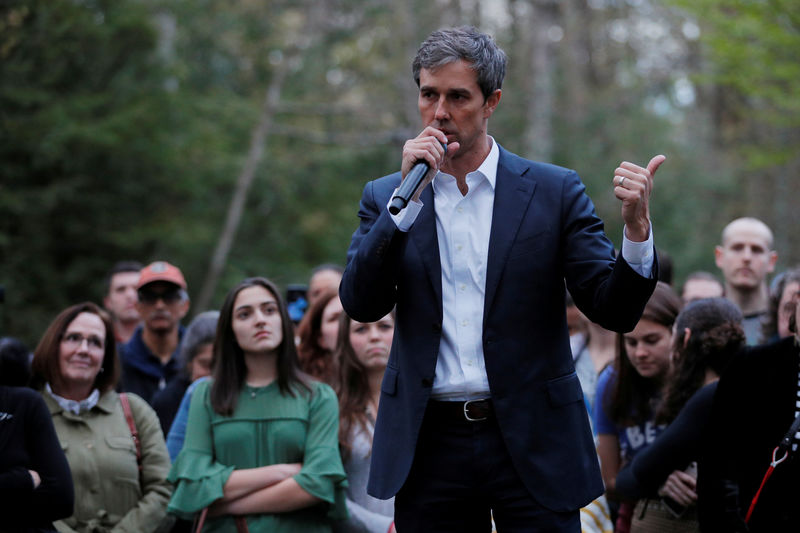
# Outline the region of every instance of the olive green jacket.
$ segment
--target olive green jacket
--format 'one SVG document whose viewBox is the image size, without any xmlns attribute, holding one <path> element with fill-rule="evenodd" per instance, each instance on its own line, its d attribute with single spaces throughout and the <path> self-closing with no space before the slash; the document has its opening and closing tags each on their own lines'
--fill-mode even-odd
<svg viewBox="0 0 800 533">
<path fill-rule="evenodd" d="M 54 524 L 60 533 L 154 533 L 166 516 L 166 506 L 173 490 L 166 478 L 171 465 L 158 419 L 151 407 L 139 397 L 128 393 L 129 401 L 141 442 L 143 467 L 140 475 L 137 464 L 135 446 L 117 392 L 111 391 L 102 395 L 97 405 L 87 412 L 77 415 L 64 411 L 46 391 L 43 396 L 52 416 L 56 432 L 71 469 L 75 488 L 75 507 L 73 516 Z"/>
</svg>

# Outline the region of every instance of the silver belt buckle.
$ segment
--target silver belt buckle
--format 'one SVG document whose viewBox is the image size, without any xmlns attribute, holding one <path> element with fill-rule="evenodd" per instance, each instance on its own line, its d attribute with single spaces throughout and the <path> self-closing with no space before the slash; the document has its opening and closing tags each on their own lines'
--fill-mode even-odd
<svg viewBox="0 0 800 533">
<path fill-rule="evenodd" d="M 464 415 L 467 421 L 475 422 L 487 420 L 488 417 L 485 416 L 480 418 L 472 418 L 469 414 L 469 405 L 474 402 L 485 401 L 484 399 L 475 399 L 473 400 L 465 401 L 463 406 Z"/>
</svg>

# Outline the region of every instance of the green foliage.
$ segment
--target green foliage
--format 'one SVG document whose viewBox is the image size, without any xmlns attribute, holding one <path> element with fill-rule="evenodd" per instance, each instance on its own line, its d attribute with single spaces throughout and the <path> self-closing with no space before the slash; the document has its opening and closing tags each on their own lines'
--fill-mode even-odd
<svg viewBox="0 0 800 533">
<path fill-rule="evenodd" d="M 13 334 L 34 345 L 47 323 L 65 306 L 83 300 L 101 301 L 103 273 L 116 261 L 166 259 L 182 267 L 194 297 L 203 283 L 271 84 L 288 67 L 237 235 L 210 305 L 218 306 L 227 288 L 248 275 L 267 275 L 282 285 L 305 281 L 314 264 L 344 262 L 364 182 L 397 169 L 402 143 L 421 129 L 409 61 L 426 35 L 437 26 L 484 22 L 510 55 L 502 102 L 491 121 L 490 132 L 505 147 L 526 156 L 531 63 L 516 16 L 540 2 L 511 0 L 507 16 L 481 20 L 488 10 L 454 2 L 359 0 L 261 0 L 9 0 L 0 7 L 0 253 L 0 284 L 6 287 L 6 304 L 0 304 L 0 334 Z M 796 164 L 798 101 L 792 92 L 797 82 L 798 17 L 796 1 L 673 0 L 683 11 L 661 9 L 651 2 L 609 2 L 603 7 L 552 2 L 553 21 L 567 29 L 562 41 L 553 41 L 552 162 L 577 169 L 617 245 L 621 236 L 619 205 L 609 185 L 615 168 L 623 158 L 641 163 L 657 153 L 665 152 L 669 159 L 658 175 L 652 211 L 658 246 L 673 255 L 681 275 L 698 267 L 714 271 L 711 249 L 725 220 L 746 210 L 759 195 L 743 193 L 740 168 L 768 173 Z M 632 28 L 650 18 L 686 49 L 695 46 L 680 35 L 681 24 L 693 16 L 702 22 L 702 57 L 658 55 L 669 67 L 644 69 L 640 65 L 660 44 L 632 30 L 639 40 L 618 41 L 608 37 L 614 25 Z M 701 92 L 693 109 L 675 101 L 672 89 L 677 77 L 690 75 L 713 88 Z M 569 7 L 585 9 L 577 23 L 566 22 Z M 573 51 L 583 42 L 587 61 L 575 63 Z M 774 198 L 791 197 L 791 190 L 774 187 Z M 714 100 L 713 87 L 723 87 L 723 100 Z M 656 112 L 655 100 L 665 102 L 667 111 Z"/>
<path fill-rule="evenodd" d="M 112 260 L 123 250 L 146 249 L 153 227 L 140 232 L 129 231 L 151 189 L 139 178 L 143 175 L 163 175 L 171 165 L 169 152 L 162 151 L 160 118 L 168 108 L 169 100 L 158 87 L 159 73 L 150 51 L 157 41 L 146 11 L 139 2 L 126 7 L 116 2 L 91 2 L 44 1 L 6 4 L 2 17 L 0 76 L 0 158 L 3 178 L 0 184 L 0 208 L 4 214 L 0 223 L 0 282 L 6 286 L 7 330 L 32 342 L 55 311 L 67 304 L 99 296 L 98 283 L 105 268 L 97 258 Z M 172 191 L 167 187 L 158 201 L 169 203 Z M 127 242 L 114 238 L 123 233 Z"/>
<path fill-rule="evenodd" d="M 715 135 L 715 150 L 727 163 L 740 194 L 733 211 L 737 216 L 748 215 L 760 217 L 776 230 L 776 246 L 783 269 L 800 261 L 800 236 L 794 229 L 800 221 L 800 209 L 796 209 L 799 190 L 797 176 L 800 171 L 800 101 L 797 97 L 800 72 L 797 52 L 800 48 L 800 3 L 789 0 L 748 1 L 744 0 L 674 0 L 671 2 L 696 17 L 702 24 L 701 42 L 706 60 L 695 76 L 712 100 Z"/>
</svg>

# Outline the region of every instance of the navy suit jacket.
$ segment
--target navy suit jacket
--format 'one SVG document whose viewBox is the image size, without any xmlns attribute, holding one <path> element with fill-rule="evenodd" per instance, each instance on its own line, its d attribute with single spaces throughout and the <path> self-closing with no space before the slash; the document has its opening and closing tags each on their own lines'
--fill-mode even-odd
<svg viewBox="0 0 800 533">
<path fill-rule="evenodd" d="M 483 325 L 484 359 L 496 416 L 514 466 L 534 499 L 554 512 L 576 510 L 604 492 L 589 422 L 571 355 L 566 324 L 564 279 L 579 308 L 592 320 L 611 330 L 628 331 L 634 328 L 657 281 L 637 275 L 624 260 L 615 261 L 612 246 L 576 172 L 520 158 L 500 147 L 486 279 Z M 385 207 L 401 179 L 398 172 L 366 184 L 359 209 L 360 226 L 354 233 L 340 290 L 343 308 L 355 321 L 378 321 L 396 306 L 396 328 L 388 365 L 385 372 L 375 433 L 368 493 L 384 500 L 399 492 L 411 468 L 420 427 L 433 383 L 442 330 L 442 284 L 432 188 L 427 186 L 421 197 L 424 206 L 407 234 L 398 230 Z"/>
</svg>

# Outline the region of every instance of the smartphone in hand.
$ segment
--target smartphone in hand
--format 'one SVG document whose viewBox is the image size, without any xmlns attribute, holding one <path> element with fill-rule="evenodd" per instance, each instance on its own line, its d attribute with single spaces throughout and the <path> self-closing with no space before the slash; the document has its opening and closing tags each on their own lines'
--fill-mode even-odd
<svg viewBox="0 0 800 533">
<path fill-rule="evenodd" d="M 666 496 L 662 497 L 662 502 L 669 512 L 676 518 L 681 518 L 687 512 L 687 507 Z M 683 471 L 696 479 L 697 475 L 697 462 L 693 462 Z"/>
</svg>

